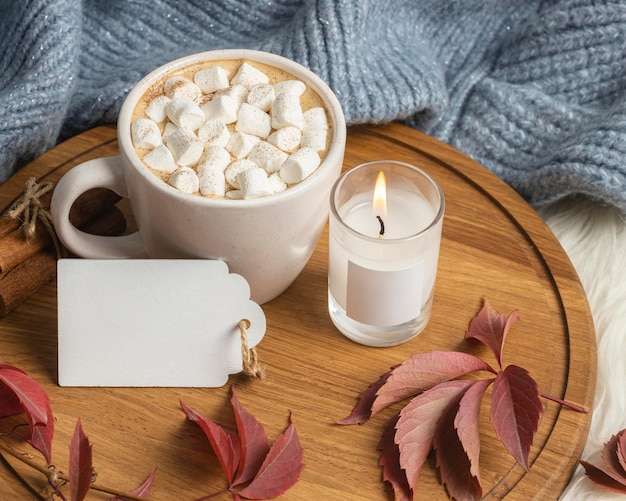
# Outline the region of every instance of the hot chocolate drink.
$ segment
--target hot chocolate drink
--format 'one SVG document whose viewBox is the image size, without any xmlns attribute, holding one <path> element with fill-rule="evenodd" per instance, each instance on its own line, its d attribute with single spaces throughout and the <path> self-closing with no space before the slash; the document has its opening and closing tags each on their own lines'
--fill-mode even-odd
<svg viewBox="0 0 626 501">
<path fill-rule="evenodd" d="M 332 130 L 322 98 L 304 83 L 283 70 L 261 63 L 243 59 L 198 63 L 164 76 L 146 91 L 134 109 L 131 126 L 131 133 L 136 153 L 153 173 L 167 183 L 181 191 L 211 198 L 245 199 L 258 198 L 278 193 L 302 181 L 318 168 L 327 153 Z"/>
</svg>

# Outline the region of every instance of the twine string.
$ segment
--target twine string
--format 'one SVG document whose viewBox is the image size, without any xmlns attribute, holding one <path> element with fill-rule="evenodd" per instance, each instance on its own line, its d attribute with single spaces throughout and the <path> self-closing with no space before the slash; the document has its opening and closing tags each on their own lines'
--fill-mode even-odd
<svg viewBox="0 0 626 501">
<path fill-rule="evenodd" d="M 52 217 L 49 211 L 42 204 L 41 197 L 52 190 L 54 186 L 52 182 L 47 182 L 38 184 L 35 177 L 30 177 L 27 181 L 23 192 L 12 207 L 6 212 L 6 216 L 11 219 L 20 219 L 22 222 L 22 227 L 26 240 L 33 238 L 36 233 L 37 222 L 41 223 L 49 234 L 55 247 L 57 256 L 62 256 L 62 248 L 53 226 Z"/>
<path fill-rule="evenodd" d="M 243 371 L 245 375 L 262 380 L 265 378 L 265 369 L 260 363 L 256 348 L 248 348 L 247 330 L 250 326 L 250 321 L 246 319 L 242 319 L 239 323 L 242 345 L 242 351 Z"/>
</svg>

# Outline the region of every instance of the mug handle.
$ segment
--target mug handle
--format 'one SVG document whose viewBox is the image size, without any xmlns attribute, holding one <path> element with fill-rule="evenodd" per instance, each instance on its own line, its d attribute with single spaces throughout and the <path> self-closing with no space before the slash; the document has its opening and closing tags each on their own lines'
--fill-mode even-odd
<svg viewBox="0 0 626 501">
<path fill-rule="evenodd" d="M 113 156 L 91 160 L 78 165 L 63 175 L 56 185 L 52 197 L 50 207 L 54 227 L 61 241 L 72 253 L 85 258 L 101 259 L 120 258 L 144 258 L 148 257 L 145 247 L 139 232 L 121 236 L 104 236 L 89 234 L 78 229 L 70 222 L 69 215 L 72 205 L 81 194 L 93 188 L 107 188 L 127 199 L 128 193 L 126 182 L 123 173 L 121 156 Z"/>
</svg>

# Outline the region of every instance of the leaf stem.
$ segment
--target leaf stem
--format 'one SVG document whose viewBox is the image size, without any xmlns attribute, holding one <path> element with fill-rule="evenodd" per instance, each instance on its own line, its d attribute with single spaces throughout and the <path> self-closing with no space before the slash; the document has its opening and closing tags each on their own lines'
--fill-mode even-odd
<svg viewBox="0 0 626 501">
<path fill-rule="evenodd" d="M 565 401 L 544 393 L 540 391 L 540 396 L 549 400 L 557 403 L 561 405 L 569 408 L 577 412 L 588 414 L 590 410 L 577 404 L 572 403 Z"/>
<path fill-rule="evenodd" d="M 55 489 L 59 486 L 56 485 L 56 480 L 59 479 L 65 482 L 69 483 L 69 478 L 58 472 L 53 468 L 46 468 L 10 447 L 1 443 L 0 444 L 0 452 L 3 452 L 13 457 L 28 466 L 38 471 L 47 477 L 48 480 Z M 150 501 L 146 498 L 137 496 L 119 491 L 119 490 L 91 483 L 90 485 L 90 489 L 133 501 Z"/>
</svg>

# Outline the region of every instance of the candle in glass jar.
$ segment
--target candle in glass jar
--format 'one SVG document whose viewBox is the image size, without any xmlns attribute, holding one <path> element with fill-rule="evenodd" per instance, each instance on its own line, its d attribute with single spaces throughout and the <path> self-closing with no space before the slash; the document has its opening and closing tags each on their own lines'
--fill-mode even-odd
<svg viewBox="0 0 626 501">
<path fill-rule="evenodd" d="M 422 330 L 428 319 L 437 266 L 443 209 L 443 195 L 434 181 L 422 171 L 411 166 L 397 162 L 381 161 L 360 166 L 347 173 L 338 181 L 331 196 L 331 212 L 329 246 L 329 310 L 334 323 L 348 337 L 364 344 L 379 346 L 397 344 L 411 338 Z"/>
</svg>

